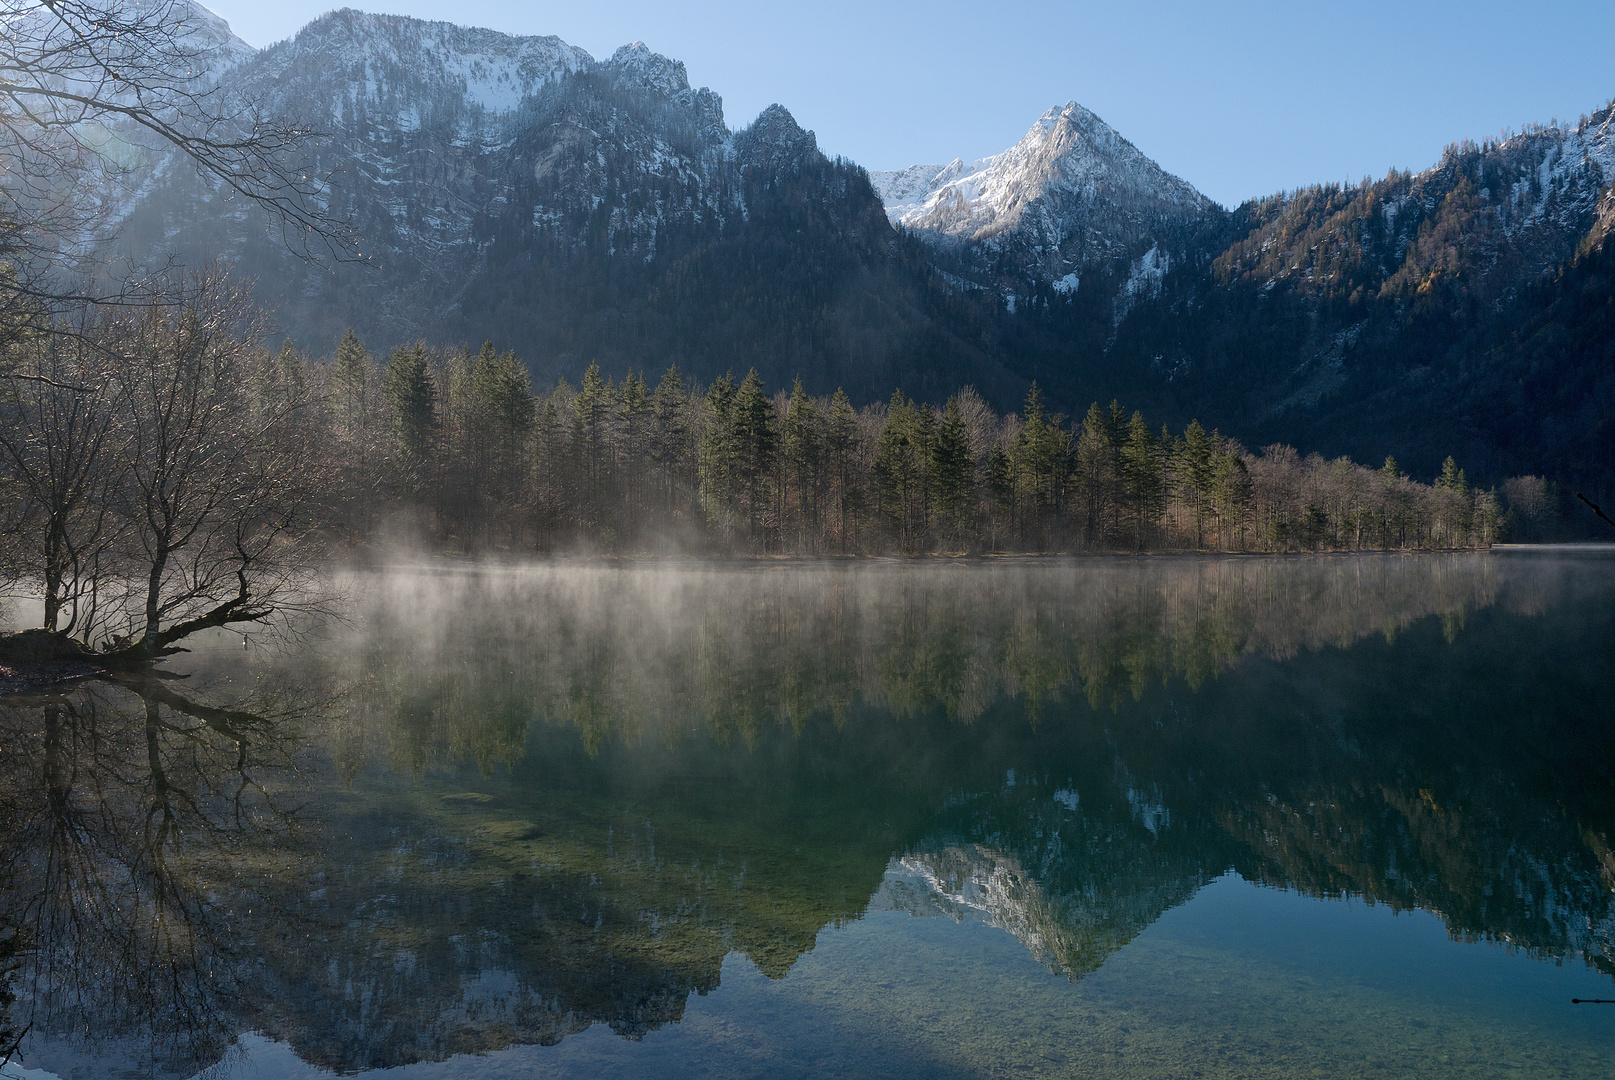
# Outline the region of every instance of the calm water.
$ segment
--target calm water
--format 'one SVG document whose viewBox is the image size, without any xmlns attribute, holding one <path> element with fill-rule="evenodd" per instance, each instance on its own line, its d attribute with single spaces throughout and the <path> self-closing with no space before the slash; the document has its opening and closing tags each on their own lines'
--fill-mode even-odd
<svg viewBox="0 0 1615 1080">
<path fill-rule="evenodd" d="M 386 1069 L 390 1078 L 579 1076 L 1606 1077 L 1615 1072 L 1615 1006 L 1571 1002 L 1615 995 L 1615 557 L 1594 550 L 1466 556 L 756 566 L 416 567 L 349 580 L 349 617 L 280 647 L 219 637 L 186 659 L 191 678 L 131 688 L 101 684 L 0 709 L 0 949 L 20 1053 L 5 1076 L 298 1078 Z"/>
</svg>

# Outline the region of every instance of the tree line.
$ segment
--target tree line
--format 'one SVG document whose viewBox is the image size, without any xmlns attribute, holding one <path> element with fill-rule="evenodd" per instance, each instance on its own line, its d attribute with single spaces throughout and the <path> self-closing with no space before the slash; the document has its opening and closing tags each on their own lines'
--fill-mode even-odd
<svg viewBox="0 0 1615 1080">
<path fill-rule="evenodd" d="M 1553 501 L 1540 478 L 1516 478 L 1504 484 L 1510 523 L 1497 492 L 1472 486 L 1451 458 L 1431 484 L 1413 480 L 1388 459 L 1378 470 L 1273 445 L 1257 452 L 1195 422 L 1175 433 L 1112 401 L 1074 421 L 1051 410 L 1034 383 L 1020 413 L 998 414 L 968 387 L 936 406 L 895 391 L 889 400 L 856 407 L 844 392 L 814 397 L 801 384 L 770 392 L 755 371 L 699 385 L 672 366 L 653 385 L 636 373 L 614 382 L 591 365 L 581 381 L 534 394 L 526 366 L 510 351 L 406 345 L 379 359 L 349 331 L 329 361 L 304 355 L 289 341 L 273 352 L 244 293 L 220 278 L 202 278 L 160 303 L 99 311 L 79 325 L 12 344 L 0 400 L 0 460 L 5 488 L 0 557 L 12 587 L 43 598 L 43 628 L 152 658 L 197 629 L 261 620 L 286 609 L 330 544 L 367 545 L 402 533 L 457 552 L 728 553 L 772 556 L 1019 552 L 1286 551 L 1459 548 L 1489 545 L 1504 526 L 1542 519 Z"/>
<path fill-rule="evenodd" d="M 278 364 L 311 390 L 313 419 L 333 463 L 329 508 L 337 531 L 359 541 L 402 521 L 459 550 L 588 550 L 623 553 L 673 551 L 800 555 L 1192 550 L 1273 552 L 1486 546 L 1498 536 L 1504 512 L 1497 492 L 1473 486 L 1451 458 L 1431 484 L 1415 481 L 1388 459 L 1378 470 L 1273 445 L 1257 452 L 1194 421 L 1180 432 L 1152 427 L 1139 412 L 1095 403 L 1079 421 L 1052 411 L 1034 383 L 1020 412 L 1002 415 L 967 387 L 939 404 L 917 402 L 897 389 L 887 401 L 857 407 L 841 390 L 827 397 L 765 386 L 756 371 L 699 385 L 672 366 L 653 385 L 636 372 L 614 382 L 592 364 L 576 387 L 564 380 L 536 395 L 522 361 L 486 342 L 478 352 L 413 345 L 374 358 L 350 330 L 329 364 L 309 359 L 288 342 Z"/>
</svg>

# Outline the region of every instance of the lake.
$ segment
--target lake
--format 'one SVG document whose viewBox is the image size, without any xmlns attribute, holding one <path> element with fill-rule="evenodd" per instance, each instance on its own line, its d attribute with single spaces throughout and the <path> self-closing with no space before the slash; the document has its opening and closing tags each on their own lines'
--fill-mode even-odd
<svg viewBox="0 0 1615 1080">
<path fill-rule="evenodd" d="M 183 677 L 0 702 L 0 945 L 10 1077 L 232 1077 L 280 1080 L 381 1070 L 398 1079 L 589 1076 L 1606 1077 L 1615 1069 L 1615 1005 L 1572 1001 L 1615 998 L 1615 551 L 1593 547 L 1433 555 L 812 563 L 424 564 L 343 577 L 343 617 L 281 637 L 220 635 L 170 666 Z"/>
</svg>

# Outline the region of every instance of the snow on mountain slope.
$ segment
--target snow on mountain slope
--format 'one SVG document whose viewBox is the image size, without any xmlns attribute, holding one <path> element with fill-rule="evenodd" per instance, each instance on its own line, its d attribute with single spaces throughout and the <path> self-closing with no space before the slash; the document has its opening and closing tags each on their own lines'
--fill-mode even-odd
<svg viewBox="0 0 1615 1080">
<path fill-rule="evenodd" d="M 588 53 L 553 36 L 516 36 L 480 28 L 344 9 L 327 14 L 304 27 L 297 35 L 266 50 L 261 64 L 247 75 L 259 86 L 303 99 L 326 97 L 328 117 L 339 118 L 344 110 L 368 106 L 367 112 L 396 102 L 394 113 L 409 122 L 409 111 L 450 101 L 457 107 L 497 114 L 513 111 L 525 98 L 565 75 L 585 69 L 595 63 Z"/>
<path fill-rule="evenodd" d="M 933 172 L 923 191 L 915 181 L 916 167 L 893 175 L 888 184 L 896 205 L 909 204 L 909 208 L 893 217 L 906 226 L 976 241 L 985 240 L 1024 223 L 1046 231 L 1053 222 L 1035 217 L 1037 201 L 1058 197 L 1092 202 L 1101 200 L 1140 202 L 1158 210 L 1196 216 L 1214 205 L 1186 182 L 1166 172 L 1091 112 L 1074 101 L 1047 111 L 1018 143 L 1005 152 L 967 164 L 959 160 Z"/>
<path fill-rule="evenodd" d="M 945 166 L 916 166 L 903 170 L 870 174 L 892 222 L 909 228 L 936 247 L 953 251 L 986 249 L 998 263 L 1008 254 L 1026 276 L 1051 283 L 1062 282 L 1061 292 L 1074 291 L 1082 266 L 1122 258 L 1135 259 L 1151 248 L 1169 241 L 1171 233 L 1216 211 L 1216 205 L 1184 181 L 1168 173 L 1090 111 L 1074 101 L 1047 111 L 1011 149 L 970 163 L 957 159 Z"/>
<path fill-rule="evenodd" d="M 938 187 L 937 177 L 945 167 L 940 164 L 913 165 L 903 170 L 870 171 L 869 176 L 872 186 L 884 205 L 889 218 L 895 225 L 906 214 L 919 208 Z"/>
<path fill-rule="evenodd" d="M 187 50 L 193 51 L 201 62 L 195 77 L 215 79 L 256 54 L 257 50 L 234 34 L 225 20 L 204 6 L 191 0 L 142 0 L 131 7 L 165 13 L 165 17 L 175 19 L 179 40 Z"/>
</svg>

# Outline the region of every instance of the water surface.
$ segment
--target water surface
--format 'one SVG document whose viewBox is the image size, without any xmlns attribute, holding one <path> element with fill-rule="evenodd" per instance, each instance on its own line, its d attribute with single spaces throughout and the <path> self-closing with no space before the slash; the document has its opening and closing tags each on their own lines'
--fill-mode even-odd
<svg viewBox="0 0 1615 1080">
<path fill-rule="evenodd" d="M 24 1034 L 13 1075 L 301 1077 L 382 1069 L 401 1077 L 632 1076 L 1608 1076 L 1615 1063 L 1615 1005 L 1572 1005 L 1572 998 L 1615 998 L 1615 739 L 1607 678 L 1615 660 L 1615 557 L 1555 551 L 1482 555 L 829 564 L 414 566 L 348 580 L 349 617 L 279 647 L 221 636 L 186 660 L 187 680 L 98 686 L 0 708 L 0 865 L 11 1031 Z"/>
</svg>

